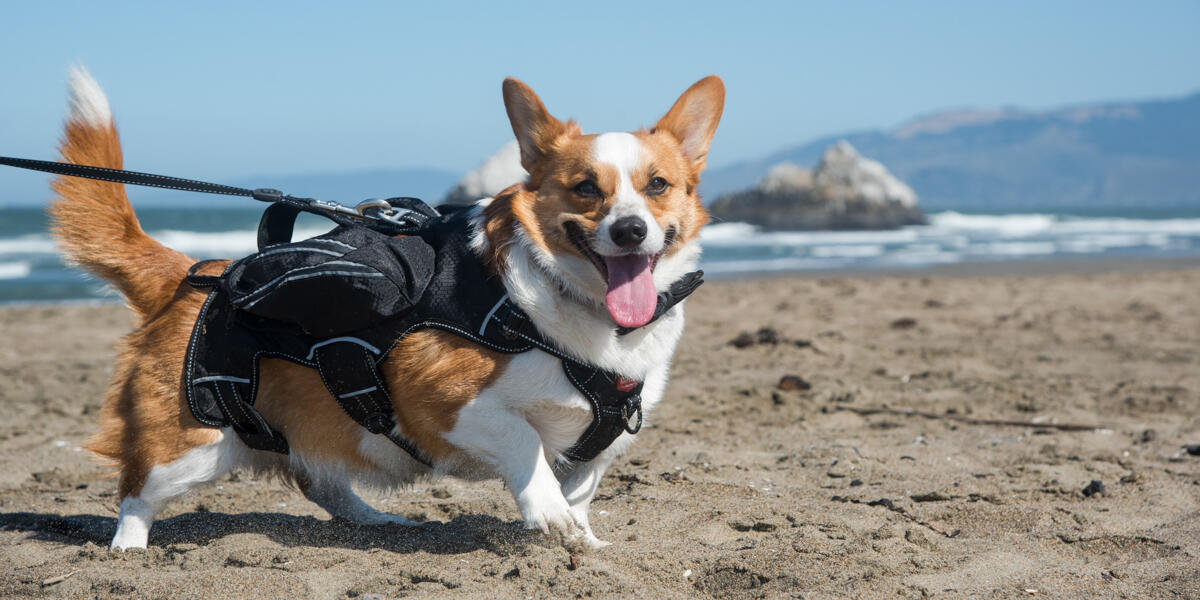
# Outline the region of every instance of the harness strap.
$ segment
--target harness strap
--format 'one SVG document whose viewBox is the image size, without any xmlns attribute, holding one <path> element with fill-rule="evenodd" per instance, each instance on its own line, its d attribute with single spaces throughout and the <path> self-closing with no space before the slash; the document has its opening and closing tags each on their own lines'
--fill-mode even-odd
<svg viewBox="0 0 1200 600">
<path fill-rule="evenodd" d="M 225 379 L 223 380 L 213 380 L 211 384 L 224 413 L 230 420 L 230 424 L 234 431 L 245 444 L 252 448 L 285 454 L 289 453 L 289 446 L 284 436 L 269 425 L 264 417 L 247 402 L 242 397 L 248 397 L 250 385 Z M 244 387 L 245 391 L 239 392 L 239 386 Z"/>
<path fill-rule="evenodd" d="M 574 462 L 587 462 L 594 459 L 624 433 L 635 434 L 640 430 L 643 418 L 641 400 L 642 382 L 629 382 L 611 373 L 593 367 L 589 367 L 573 360 L 563 359 L 562 364 L 565 374 L 571 382 L 588 400 L 592 407 L 593 419 L 576 443 L 563 453 L 565 458 Z"/>
<path fill-rule="evenodd" d="M 385 384 L 380 378 L 377 367 L 378 354 L 380 350 L 356 338 L 347 337 L 323 342 L 312 348 L 311 356 L 315 361 L 322 380 L 330 393 L 349 416 L 373 434 L 384 435 L 418 461 L 432 467 L 432 462 L 410 441 L 394 432 L 395 426 L 392 403 Z"/>
</svg>

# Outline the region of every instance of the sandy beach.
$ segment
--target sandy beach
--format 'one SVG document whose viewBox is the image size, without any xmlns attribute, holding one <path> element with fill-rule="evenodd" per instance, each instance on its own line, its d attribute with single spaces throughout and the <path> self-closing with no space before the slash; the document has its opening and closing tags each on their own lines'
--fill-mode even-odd
<svg viewBox="0 0 1200 600">
<path fill-rule="evenodd" d="M 591 516 L 597 535 L 615 545 L 576 557 L 544 538 L 524 531 L 509 493 L 497 481 L 474 485 L 448 479 L 386 496 L 364 491 L 379 509 L 432 522 L 427 528 L 357 527 L 337 520 L 280 483 L 236 475 L 176 501 L 153 527 L 149 549 L 110 554 L 107 547 L 116 523 L 115 478 L 81 446 L 90 435 L 112 369 L 113 343 L 132 326 L 127 310 L 116 304 L 36 305 L 0 310 L 0 596 L 91 598 L 559 598 L 586 597 L 839 598 L 1200 598 L 1200 459 L 1184 448 L 1200 442 L 1200 267 L 1158 269 L 1151 263 L 1135 269 L 1031 269 L 1023 273 L 917 272 L 898 275 L 762 278 L 710 281 L 687 302 L 688 324 L 664 403 L 602 483 Z"/>
</svg>

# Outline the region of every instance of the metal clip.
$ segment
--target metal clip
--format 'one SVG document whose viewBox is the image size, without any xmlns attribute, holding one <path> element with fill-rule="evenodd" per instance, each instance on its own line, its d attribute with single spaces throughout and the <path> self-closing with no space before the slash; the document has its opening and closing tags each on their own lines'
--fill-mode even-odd
<svg viewBox="0 0 1200 600">
<path fill-rule="evenodd" d="M 392 214 L 392 206 L 386 200 L 375 198 L 365 200 L 357 204 L 354 209 L 358 215 L 369 218 L 381 218 L 380 215 L 386 216 Z"/>
<path fill-rule="evenodd" d="M 641 429 L 643 422 L 643 413 L 641 403 L 641 399 L 639 395 L 635 395 L 626 399 L 621 408 L 621 414 L 624 421 L 624 430 L 631 434 L 637 434 Z M 630 420 L 636 414 L 637 420 L 636 425 L 630 425 Z"/>
</svg>

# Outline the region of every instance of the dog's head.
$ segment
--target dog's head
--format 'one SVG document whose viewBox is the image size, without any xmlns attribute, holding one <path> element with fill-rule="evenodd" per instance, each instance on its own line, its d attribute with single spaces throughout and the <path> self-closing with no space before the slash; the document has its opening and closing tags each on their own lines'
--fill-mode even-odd
<svg viewBox="0 0 1200 600">
<path fill-rule="evenodd" d="M 506 79 L 503 86 L 504 103 L 520 148 L 521 163 L 529 174 L 528 181 L 501 192 L 489 207 L 489 212 L 510 214 L 514 240 L 491 240 L 494 249 L 509 241 L 527 245 L 537 265 L 571 295 L 606 307 L 614 322 L 625 327 L 641 327 L 653 317 L 658 293 L 695 265 L 699 252 L 696 236 L 709 218 L 697 194 L 699 177 L 723 109 L 724 87 L 720 78 L 711 75 L 690 87 L 652 129 L 584 136 L 573 121 L 563 122 L 551 116 L 533 90 L 517 79 Z M 487 237 L 511 235 L 498 225 Z"/>
</svg>

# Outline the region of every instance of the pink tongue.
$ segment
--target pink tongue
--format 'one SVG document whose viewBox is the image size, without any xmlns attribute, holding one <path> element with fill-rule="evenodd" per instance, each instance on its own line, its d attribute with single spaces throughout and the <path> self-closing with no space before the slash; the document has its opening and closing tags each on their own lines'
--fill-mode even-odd
<svg viewBox="0 0 1200 600">
<path fill-rule="evenodd" d="M 652 276 L 649 257 L 645 255 L 624 255 L 626 256 L 605 257 L 608 273 L 608 291 L 606 295 L 606 306 L 613 320 L 619 325 L 625 327 L 641 327 L 651 320 L 657 304 L 657 295 Z"/>
</svg>

